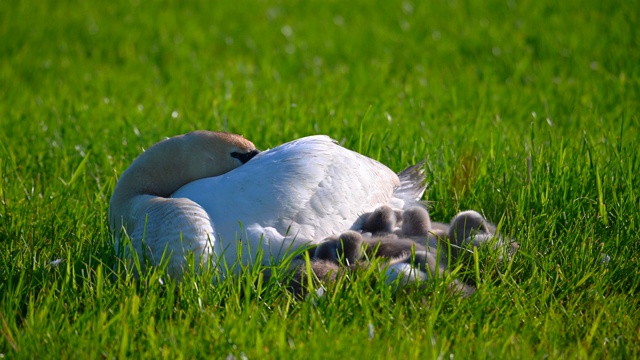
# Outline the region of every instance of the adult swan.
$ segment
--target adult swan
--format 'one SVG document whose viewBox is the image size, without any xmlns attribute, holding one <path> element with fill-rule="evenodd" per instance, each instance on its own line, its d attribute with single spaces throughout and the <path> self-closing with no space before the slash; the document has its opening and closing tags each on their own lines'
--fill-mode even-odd
<svg viewBox="0 0 640 360">
<path fill-rule="evenodd" d="M 424 192 L 425 186 L 423 171 L 419 166 L 411 167 L 397 175 L 381 163 L 342 147 L 328 137 L 320 135 L 302 138 L 260 153 L 251 142 L 238 135 L 205 131 L 198 131 L 160 141 L 140 155 L 120 177 L 110 202 L 110 225 L 115 234 L 117 248 L 123 242 L 124 234 L 129 238 L 133 249 L 141 259 L 145 257 L 155 264 L 168 257 L 168 273 L 179 278 L 185 269 L 187 253 L 193 253 L 197 262 L 232 265 L 240 258 L 245 263 L 254 262 L 259 249 L 263 250 L 262 262 L 278 261 L 289 251 L 311 243 L 318 243 L 327 236 L 360 227 L 360 216 L 384 204 L 399 209 L 415 205 Z M 129 246 L 124 246 L 123 254 L 130 255 Z"/>
</svg>

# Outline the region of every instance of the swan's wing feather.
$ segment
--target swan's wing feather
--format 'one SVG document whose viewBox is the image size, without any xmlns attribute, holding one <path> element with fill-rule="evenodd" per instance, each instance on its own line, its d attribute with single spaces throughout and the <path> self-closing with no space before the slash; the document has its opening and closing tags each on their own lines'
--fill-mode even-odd
<svg viewBox="0 0 640 360">
<path fill-rule="evenodd" d="M 424 168 L 425 161 L 423 160 L 418 163 L 405 169 L 398 174 L 400 185 L 393 190 L 393 197 L 400 200 L 404 203 L 402 207 L 407 208 L 415 205 L 419 205 L 419 201 L 422 197 L 426 189 L 427 185 L 426 176 Z"/>
</svg>

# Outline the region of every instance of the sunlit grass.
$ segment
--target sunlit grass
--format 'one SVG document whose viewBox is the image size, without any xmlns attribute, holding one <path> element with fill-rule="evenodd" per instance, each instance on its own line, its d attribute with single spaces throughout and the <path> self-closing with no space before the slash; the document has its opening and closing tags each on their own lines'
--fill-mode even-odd
<svg viewBox="0 0 640 360">
<path fill-rule="evenodd" d="M 640 7 L 636 2 L 465 1 L 247 2 L 41 2 L 8 0 L 0 3 L 0 332 L 0 355 L 9 358 L 215 357 L 402 358 L 538 358 L 542 357 L 633 358 L 639 354 L 638 320 L 640 185 L 639 177 L 640 49 L 638 34 Z M 190 274 L 178 285 L 157 269 L 146 272 L 138 282 L 122 272 L 107 225 L 108 202 L 118 176 L 143 149 L 163 138 L 196 129 L 224 130 L 243 134 L 263 149 L 306 135 L 324 133 L 398 171 L 426 157 L 432 219 L 448 222 L 459 210 L 476 209 L 520 242 L 521 249 L 509 265 L 480 256 L 479 291 L 466 300 L 445 292 L 446 284 L 434 283 L 422 290 L 396 294 L 372 272 L 364 272 L 328 288 L 323 298 L 294 299 L 279 281 L 267 282 L 256 268 L 241 276 L 215 280 L 216 273 Z"/>
</svg>

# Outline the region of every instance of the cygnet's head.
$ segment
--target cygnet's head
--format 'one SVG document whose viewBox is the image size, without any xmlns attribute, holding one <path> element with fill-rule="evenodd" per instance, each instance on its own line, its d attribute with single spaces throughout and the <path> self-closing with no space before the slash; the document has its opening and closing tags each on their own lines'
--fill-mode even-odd
<svg viewBox="0 0 640 360">
<path fill-rule="evenodd" d="M 338 237 L 331 237 L 326 240 L 317 247 L 314 256 L 316 259 L 338 263 L 344 263 L 347 265 L 354 265 L 363 255 L 362 245 L 363 241 L 362 235 L 354 231 L 348 231 L 343 233 Z"/>
<path fill-rule="evenodd" d="M 481 237 L 485 235 L 492 235 L 495 230 L 492 225 L 487 222 L 482 215 L 481 216 L 478 212 L 471 210 L 461 212 L 454 217 L 451 222 L 451 226 L 449 230 L 449 238 L 459 246 L 462 246 L 469 241 L 471 237 Z"/>
<path fill-rule="evenodd" d="M 423 207 L 418 206 L 414 206 L 404 211 L 403 218 L 402 231 L 405 236 L 426 236 L 430 234 L 431 228 L 431 222 L 429 214 L 427 210 Z"/>
<path fill-rule="evenodd" d="M 388 234 L 392 233 L 397 225 L 398 221 L 398 215 L 391 207 L 384 205 L 378 208 L 374 211 L 366 218 L 362 227 L 362 232 L 369 232 L 374 235 L 381 234 Z"/>
</svg>

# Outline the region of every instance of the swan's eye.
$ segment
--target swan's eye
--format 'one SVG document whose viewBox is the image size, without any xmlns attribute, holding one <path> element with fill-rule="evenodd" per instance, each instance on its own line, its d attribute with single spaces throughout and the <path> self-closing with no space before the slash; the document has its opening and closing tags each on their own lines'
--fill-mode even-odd
<svg viewBox="0 0 640 360">
<path fill-rule="evenodd" d="M 255 149 L 251 151 L 246 153 L 234 152 L 230 153 L 231 157 L 238 159 L 240 162 L 244 164 L 250 160 L 260 152 L 259 150 Z"/>
</svg>

